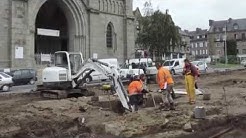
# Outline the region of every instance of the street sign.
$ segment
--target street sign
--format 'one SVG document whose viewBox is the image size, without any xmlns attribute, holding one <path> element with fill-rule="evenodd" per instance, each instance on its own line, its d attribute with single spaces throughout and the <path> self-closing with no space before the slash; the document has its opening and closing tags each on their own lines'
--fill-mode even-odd
<svg viewBox="0 0 246 138">
<path fill-rule="evenodd" d="M 38 35 L 47 36 L 59 37 L 60 35 L 60 31 L 59 30 L 45 29 L 39 28 L 38 27 L 37 32 Z"/>
</svg>

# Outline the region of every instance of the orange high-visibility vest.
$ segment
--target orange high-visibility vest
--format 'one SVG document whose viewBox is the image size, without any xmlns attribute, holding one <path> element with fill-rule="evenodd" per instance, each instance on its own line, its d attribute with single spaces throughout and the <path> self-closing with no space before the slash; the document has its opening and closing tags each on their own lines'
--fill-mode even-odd
<svg viewBox="0 0 246 138">
<path fill-rule="evenodd" d="M 163 89 L 165 85 L 165 83 L 169 84 L 173 84 L 174 82 L 171 75 L 170 71 L 168 69 L 161 67 L 160 67 L 157 74 L 157 79 L 160 89 Z"/>
<path fill-rule="evenodd" d="M 133 81 L 129 84 L 128 89 L 129 95 L 132 95 L 141 93 L 143 89 L 143 83 L 140 81 Z"/>
</svg>

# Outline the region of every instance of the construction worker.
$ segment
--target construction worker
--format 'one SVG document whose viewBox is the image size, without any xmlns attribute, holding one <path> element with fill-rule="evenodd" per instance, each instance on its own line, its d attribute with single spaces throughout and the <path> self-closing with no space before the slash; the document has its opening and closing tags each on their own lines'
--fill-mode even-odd
<svg viewBox="0 0 246 138">
<path fill-rule="evenodd" d="M 198 76 L 198 72 L 196 67 L 187 59 L 185 59 L 184 62 L 185 62 L 185 66 L 183 72 L 183 73 L 185 76 L 185 85 L 187 93 L 189 99 L 189 103 L 191 104 L 195 104 L 195 84 L 197 80 Z"/>
<path fill-rule="evenodd" d="M 161 91 L 167 90 L 166 91 L 166 101 L 168 105 L 170 110 L 175 110 L 174 106 L 174 102 L 172 96 L 173 88 L 174 82 L 171 74 L 169 70 L 165 68 L 164 69 L 161 63 L 157 63 L 156 66 L 158 70 L 157 77 L 157 82 Z"/>
<path fill-rule="evenodd" d="M 135 76 L 132 82 L 129 84 L 128 89 L 130 104 L 132 106 L 132 110 L 134 111 L 138 111 L 138 106 L 142 105 L 143 103 L 143 94 L 148 92 L 144 88 L 145 75 L 141 74 L 138 79 L 138 76 Z"/>
</svg>

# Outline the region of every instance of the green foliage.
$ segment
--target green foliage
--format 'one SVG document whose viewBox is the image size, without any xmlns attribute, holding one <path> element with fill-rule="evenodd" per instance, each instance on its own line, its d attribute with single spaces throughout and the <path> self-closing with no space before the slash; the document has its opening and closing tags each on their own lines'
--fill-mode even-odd
<svg viewBox="0 0 246 138">
<path fill-rule="evenodd" d="M 238 64 L 239 63 L 238 59 L 236 55 L 229 55 L 227 56 L 228 62 L 228 64 Z M 219 60 L 219 62 L 224 64 L 225 62 L 225 57 L 221 57 Z"/>
<path fill-rule="evenodd" d="M 180 38 L 178 29 L 175 25 L 173 21 L 171 16 L 167 13 L 162 13 L 162 12 L 158 10 L 153 13 L 153 14 L 148 16 L 142 17 L 141 21 L 141 30 L 138 36 L 136 43 L 138 43 L 142 48 L 149 49 L 150 52 L 157 51 L 157 57 L 159 57 L 164 53 L 166 53 L 172 51 L 180 42 Z"/>
<path fill-rule="evenodd" d="M 236 40 L 228 40 L 227 43 L 227 55 L 237 55 L 237 44 Z"/>
</svg>

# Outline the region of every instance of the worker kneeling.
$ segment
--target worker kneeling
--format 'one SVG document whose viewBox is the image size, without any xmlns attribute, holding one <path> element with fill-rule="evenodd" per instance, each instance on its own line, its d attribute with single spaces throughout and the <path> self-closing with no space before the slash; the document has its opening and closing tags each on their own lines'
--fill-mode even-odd
<svg viewBox="0 0 246 138">
<path fill-rule="evenodd" d="M 129 84 L 128 89 L 130 104 L 132 107 L 132 111 L 135 112 L 133 111 L 138 111 L 138 107 L 143 104 L 143 94 L 147 93 L 147 89 L 146 91 L 144 88 L 145 75 L 143 74 L 141 74 L 138 79 L 138 76 L 135 76 L 131 83 Z"/>
<path fill-rule="evenodd" d="M 156 66 L 158 70 L 157 77 L 157 82 L 161 91 L 164 92 L 166 91 L 166 100 L 165 100 L 168 105 L 170 108 L 170 110 L 175 110 L 174 106 L 174 102 L 172 97 L 173 89 L 174 82 L 171 74 L 169 70 L 165 68 L 164 69 L 161 63 L 157 63 Z"/>
</svg>

